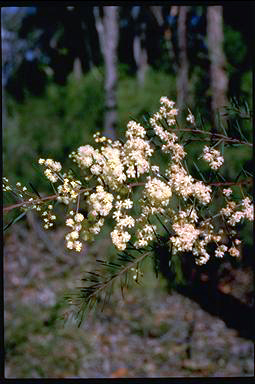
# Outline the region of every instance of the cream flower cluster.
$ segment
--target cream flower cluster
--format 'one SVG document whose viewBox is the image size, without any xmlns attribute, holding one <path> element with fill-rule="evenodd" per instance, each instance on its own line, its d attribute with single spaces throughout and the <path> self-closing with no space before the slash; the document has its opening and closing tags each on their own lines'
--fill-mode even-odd
<svg viewBox="0 0 255 384">
<path fill-rule="evenodd" d="M 111 141 L 112 140 L 108 140 L 104 137 L 100 137 L 97 133 L 95 141 L 102 143 L 106 142 L 106 145 L 102 145 L 100 149 L 95 149 L 89 145 L 79 147 L 77 153 L 72 152 L 72 156 L 77 163 L 81 168 L 88 168 L 92 175 L 99 176 L 103 179 L 105 183 L 109 185 L 113 190 L 117 190 L 120 186 L 126 180 L 126 176 L 124 172 L 124 168 L 121 156 L 122 151 L 120 142 L 115 142 L 112 146 Z"/>
<path fill-rule="evenodd" d="M 126 249 L 127 242 L 131 239 L 131 236 L 127 230 L 127 228 L 133 228 L 135 225 L 135 219 L 131 216 L 126 214 L 126 210 L 131 209 L 134 203 L 129 199 L 120 200 L 115 203 L 115 210 L 112 216 L 115 219 L 116 223 L 115 227 L 111 234 L 112 241 L 118 250 L 122 250 Z"/>
<path fill-rule="evenodd" d="M 47 207 L 41 214 L 43 218 L 44 224 L 44 228 L 47 229 L 48 229 L 53 226 L 53 223 L 56 219 L 56 215 L 52 214 L 53 205 L 51 204 L 50 203 Z"/>
<path fill-rule="evenodd" d="M 223 191 L 222 191 L 225 196 L 228 197 L 232 194 L 232 190 L 229 188 L 227 189 L 223 189 Z"/>
<path fill-rule="evenodd" d="M 146 224 L 142 225 L 144 224 L 141 222 L 140 223 L 140 228 L 139 226 L 136 235 L 137 239 L 134 245 L 137 248 L 142 248 L 148 245 L 151 241 L 155 239 L 155 232 L 157 229 L 156 225 Z"/>
<path fill-rule="evenodd" d="M 71 250 L 76 250 L 74 251 L 80 252 L 82 248 L 82 243 L 83 242 L 79 241 L 80 233 L 82 228 L 82 224 L 81 224 L 84 220 L 84 216 L 80 213 L 76 213 L 75 216 L 73 211 L 72 210 L 69 214 L 74 217 L 67 218 L 66 223 L 67 227 L 71 227 L 72 231 L 65 236 L 66 242 L 66 247 Z"/>
<path fill-rule="evenodd" d="M 96 216 L 98 215 L 103 216 L 107 216 L 110 212 L 112 208 L 112 203 L 114 198 L 112 194 L 105 191 L 103 187 L 103 186 L 97 186 L 96 188 L 96 192 L 91 194 L 88 199 L 88 204 L 89 204 L 92 215 Z"/>
<path fill-rule="evenodd" d="M 238 205 L 233 201 L 228 201 L 226 207 L 222 208 L 220 212 L 223 215 L 227 218 L 227 222 L 229 225 L 234 226 L 242 220 L 240 219 L 246 219 L 249 221 L 253 221 L 254 219 L 254 207 L 250 198 L 246 197 L 240 202 L 242 203 Z M 242 209 L 238 210 L 238 208 L 239 207 Z"/>
<path fill-rule="evenodd" d="M 86 145 L 78 148 L 77 153 L 76 155 L 74 152 L 73 151 L 73 155 L 75 154 L 75 158 L 78 164 L 82 167 L 86 168 L 92 166 L 93 163 L 97 161 L 100 157 L 99 151 L 95 149 L 91 146 L 90 145 Z"/>
<path fill-rule="evenodd" d="M 169 184 L 175 192 L 185 200 L 192 195 L 198 199 L 201 204 L 206 205 L 211 201 L 211 193 L 212 191 L 210 186 L 206 186 L 202 181 L 195 182 L 193 177 L 190 175 L 188 173 L 181 164 L 172 164 L 165 174 L 169 177 Z"/>
<path fill-rule="evenodd" d="M 172 228 L 176 234 L 170 237 L 169 241 L 172 246 L 172 250 L 174 254 L 180 252 L 191 251 L 196 240 L 200 234 L 200 230 L 196 227 L 196 223 L 198 219 L 198 216 L 195 208 L 189 205 L 186 210 L 180 210 L 177 214 L 177 212 L 173 215 L 173 219 L 174 223 L 173 222 Z"/>
<path fill-rule="evenodd" d="M 164 128 L 162 123 L 165 119 L 170 127 L 176 124 L 176 117 L 178 113 L 178 109 L 173 109 L 174 103 L 165 97 L 161 97 L 160 102 L 162 105 L 160 108 L 159 112 L 155 113 L 150 119 L 150 122 L 153 128 L 155 133 L 164 143 L 161 148 L 163 152 L 172 154 L 172 160 L 176 162 L 180 161 L 185 157 L 186 153 L 183 148 L 184 147 L 176 142 L 178 138 L 176 134 L 165 129 Z"/>
<path fill-rule="evenodd" d="M 145 185 L 144 194 L 148 201 L 150 205 L 155 206 L 153 207 L 163 206 L 167 206 L 172 195 L 172 191 L 169 185 L 159 179 L 155 177 L 154 178 L 148 177 L 147 182 Z"/>
<path fill-rule="evenodd" d="M 130 121 L 127 126 L 127 130 L 126 134 L 127 140 L 123 147 L 123 156 L 122 160 L 127 169 L 126 168 L 126 173 L 129 178 L 134 178 L 139 177 L 143 174 L 149 172 L 150 168 L 149 158 L 153 155 L 153 150 L 150 145 L 148 140 L 144 140 L 145 133 L 145 129 L 138 123 L 134 121 Z"/>
<path fill-rule="evenodd" d="M 214 170 L 216 170 L 220 168 L 223 164 L 224 162 L 224 158 L 221 156 L 219 151 L 213 148 L 211 148 L 207 146 L 205 146 L 203 150 L 203 159 L 208 162 L 210 167 Z"/>
<path fill-rule="evenodd" d="M 191 251 L 193 247 L 194 243 L 198 237 L 200 233 L 199 229 L 196 229 L 194 225 L 183 220 L 179 221 L 181 222 L 174 223 L 172 227 L 176 233 L 176 236 L 174 236 L 170 237 L 170 241 L 173 245 L 173 253 L 189 251 Z"/>
<path fill-rule="evenodd" d="M 81 182 L 78 180 L 73 180 L 69 178 L 65 177 L 63 181 L 63 184 L 59 185 L 57 189 L 58 193 L 58 198 L 57 196 L 58 201 L 62 202 L 67 205 L 71 202 L 75 202 L 79 194 L 81 186 Z"/>
<path fill-rule="evenodd" d="M 102 145 L 100 149 L 95 149 L 89 145 L 85 146 L 79 147 L 77 153 L 73 152 L 72 155 L 73 158 L 81 168 L 88 168 L 92 175 L 100 176 L 109 187 L 117 191 L 123 184 L 127 178 L 136 178 L 145 173 L 149 172 L 150 168 L 149 157 L 151 157 L 153 150 L 150 145 L 149 141 L 144 139 L 146 132 L 142 126 L 134 121 L 130 121 L 128 124 L 126 134 L 127 140 L 125 144 L 123 145 L 118 141 L 113 142 L 103 136 L 99 138 L 100 134 L 95 134 L 95 141 Z"/>
<path fill-rule="evenodd" d="M 47 178 L 53 183 L 57 182 L 59 178 L 58 173 L 61 171 L 62 167 L 60 163 L 52 160 L 53 159 L 45 159 L 41 158 L 37 161 L 40 165 L 44 165 L 46 169 L 45 169 L 44 173 Z"/>
<path fill-rule="evenodd" d="M 186 119 L 186 120 L 192 124 L 193 126 L 195 122 L 195 117 L 194 116 L 190 111 L 189 114 Z"/>
</svg>

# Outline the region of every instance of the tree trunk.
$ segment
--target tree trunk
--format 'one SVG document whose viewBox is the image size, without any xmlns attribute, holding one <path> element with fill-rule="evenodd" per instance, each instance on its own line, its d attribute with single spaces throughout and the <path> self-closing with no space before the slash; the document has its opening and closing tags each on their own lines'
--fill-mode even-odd
<svg viewBox="0 0 255 384">
<path fill-rule="evenodd" d="M 183 111 L 184 105 L 188 103 L 188 69 L 189 69 L 187 53 L 187 30 L 186 26 L 187 20 L 188 6 L 180 6 L 179 8 L 178 25 L 177 29 L 178 39 L 178 59 L 177 82 L 177 105 L 181 112 Z"/>
<path fill-rule="evenodd" d="M 78 81 L 81 79 L 82 75 L 82 70 L 81 61 L 79 57 L 76 57 L 74 60 L 73 67 L 73 71 L 75 79 Z"/>
<path fill-rule="evenodd" d="M 133 54 L 137 69 L 136 68 L 136 73 L 137 79 L 139 86 L 143 87 L 144 85 L 145 76 L 148 66 L 148 59 L 147 52 L 145 44 L 146 34 L 146 24 L 142 18 L 142 12 L 141 6 L 134 6 L 131 10 L 131 14 L 133 21 L 134 27 L 135 27 L 133 43 Z"/>
<path fill-rule="evenodd" d="M 94 6 L 94 13 L 96 21 L 96 27 L 98 32 L 101 49 L 104 58 L 105 70 L 105 78 L 104 82 L 105 96 L 105 104 L 104 127 L 104 135 L 112 139 L 116 139 L 117 111 L 117 97 L 116 93 L 117 89 L 117 57 L 118 37 L 119 33 L 118 26 L 118 6 L 104 6 L 103 9 L 104 16 L 102 21 L 99 15 L 99 8 Z"/>
<path fill-rule="evenodd" d="M 138 84 L 142 87 L 144 86 L 145 76 L 148 66 L 148 60 L 147 51 L 145 45 L 145 24 L 141 24 L 141 31 L 137 34 L 136 34 L 134 38 L 133 45 L 134 58 L 136 63 L 137 69 L 137 76 Z"/>
<path fill-rule="evenodd" d="M 213 127 L 212 131 L 215 132 L 217 131 L 217 116 L 220 108 L 224 107 L 227 103 L 227 99 L 228 79 L 224 68 L 225 64 L 225 57 L 223 47 L 224 36 L 223 29 L 223 6 L 208 6 L 207 11 L 207 27 L 208 47 L 208 51 L 210 63 L 210 79 L 212 96 L 211 99 L 211 104 Z"/>
</svg>

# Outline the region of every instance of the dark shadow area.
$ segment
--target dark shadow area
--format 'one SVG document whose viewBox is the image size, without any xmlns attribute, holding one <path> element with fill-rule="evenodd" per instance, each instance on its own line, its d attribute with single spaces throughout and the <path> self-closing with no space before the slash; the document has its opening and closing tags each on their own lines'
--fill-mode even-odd
<svg viewBox="0 0 255 384">
<path fill-rule="evenodd" d="M 193 286 L 178 286 L 174 289 L 179 293 L 188 297 L 198 303 L 201 307 L 209 313 L 222 319 L 228 327 L 232 328 L 237 330 L 240 336 L 254 341 L 254 313 L 253 308 L 243 303 L 232 295 L 223 293 L 218 288 L 212 289 L 209 282 L 201 282 L 198 284 L 193 284 Z"/>
<path fill-rule="evenodd" d="M 205 264 L 200 266 L 196 264 L 194 256 L 190 253 L 186 253 L 179 257 L 172 256 L 170 265 L 169 262 L 169 251 L 167 246 L 159 246 L 155 255 L 155 268 L 167 281 L 168 292 L 175 291 L 189 298 L 199 304 L 201 308 L 211 314 L 223 320 L 228 327 L 237 330 L 240 336 L 254 341 L 255 337 L 254 330 L 254 306 L 253 299 L 254 295 L 252 279 L 253 266 L 251 260 L 244 254 L 241 262 L 232 258 L 227 258 L 223 261 L 213 257 Z"/>
</svg>

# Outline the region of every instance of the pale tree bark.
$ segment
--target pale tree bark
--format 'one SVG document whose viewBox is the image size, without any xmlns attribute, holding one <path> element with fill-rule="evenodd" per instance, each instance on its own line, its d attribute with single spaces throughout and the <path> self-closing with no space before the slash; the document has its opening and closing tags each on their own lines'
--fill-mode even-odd
<svg viewBox="0 0 255 384">
<path fill-rule="evenodd" d="M 119 35 L 118 18 L 118 6 L 103 6 L 103 18 L 101 19 L 99 12 L 99 7 L 94 7 L 94 14 L 96 22 L 96 27 L 98 32 L 100 45 L 104 60 L 105 68 L 105 78 L 104 82 L 105 98 L 104 130 L 102 134 L 112 139 L 116 139 L 117 111 L 117 93 L 116 95 L 117 87 L 117 51 Z"/>
<path fill-rule="evenodd" d="M 134 37 L 133 46 L 134 58 L 136 63 L 137 69 L 137 76 L 138 84 L 143 88 L 144 84 L 146 72 L 148 68 L 148 60 L 147 51 L 145 47 L 145 31 L 143 30 L 138 34 Z"/>
<path fill-rule="evenodd" d="M 177 81 L 177 105 L 182 113 L 185 103 L 187 105 L 189 101 L 188 96 L 189 98 L 188 79 L 188 74 L 189 66 L 187 52 L 187 22 L 188 6 L 179 6 L 179 11 L 177 31 L 178 39 L 178 58 Z"/>
<path fill-rule="evenodd" d="M 224 36 L 223 29 L 223 6 L 207 6 L 207 29 L 208 47 L 208 51 L 210 63 L 210 78 L 212 98 L 211 99 L 211 105 L 213 125 L 213 131 L 217 132 L 217 117 L 220 110 L 223 107 L 227 104 L 227 100 L 228 78 L 226 72 L 224 68 L 226 63 L 223 47 Z"/>
<path fill-rule="evenodd" d="M 73 67 L 73 71 L 75 79 L 78 81 L 81 79 L 82 75 L 82 68 L 81 61 L 79 57 L 76 57 L 74 60 Z"/>
<path fill-rule="evenodd" d="M 156 20 L 159 26 L 162 27 L 164 23 L 163 15 L 162 14 L 162 10 L 163 6 L 150 6 L 150 9 Z"/>
<path fill-rule="evenodd" d="M 145 79 L 146 72 L 148 68 L 148 57 L 146 48 L 145 44 L 146 34 L 146 26 L 145 22 L 139 22 L 139 13 L 141 12 L 140 7 L 136 6 L 132 10 L 132 14 L 134 22 L 136 25 L 136 29 L 134 38 L 133 43 L 133 54 L 137 69 L 136 73 L 139 86 L 143 87 Z"/>
</svg>

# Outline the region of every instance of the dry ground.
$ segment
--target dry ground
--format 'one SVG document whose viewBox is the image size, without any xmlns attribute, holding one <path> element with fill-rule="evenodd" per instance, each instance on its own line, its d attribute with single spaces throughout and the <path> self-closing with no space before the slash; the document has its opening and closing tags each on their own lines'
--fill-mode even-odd
<svg viewBox="0 0 255 384">
<path fill-rule="evenodd" d="M 69 323 L 64 327 L 59 318 L 66 310 L 61 303 L 63 294 L 78 285 L 83 270 L 93 268 L 94 254 L 106 248 L 102 241 L 98 244 L 99 248 L 89 254 L 76 254 L 65 252 L 63 245 L 63 230 L 59 229 L 48 234 L 43 241 L 22 223 L 17 223 L 5 235 L 4 259 L 5 313 L 5 378 L 61 378 L 74 377 L 78 378 L 135 377 L 167 377 L 250 376 L 254 374 L 254 357 L 253 342 L 240 338 L 235 330 L 228 329 L 223 321 L 207 313 L 191 300 L 176 293 L 168 294 L 164 288 L 164 281 L 156 279 L 147 264 L 142 288 L 136 286 L 127 292 L 123 301 L 120 290 L 115 290 L 112 297 L 103 312 L 97 311 L 89 316 L 85 324 L 79 329 Z"/>
</svg>

